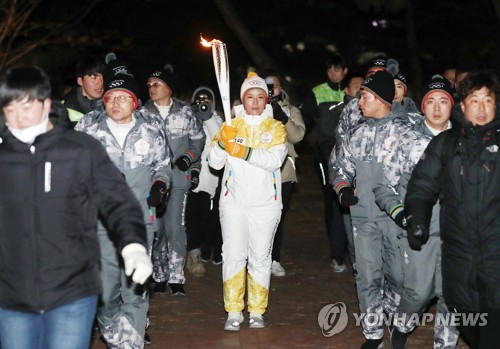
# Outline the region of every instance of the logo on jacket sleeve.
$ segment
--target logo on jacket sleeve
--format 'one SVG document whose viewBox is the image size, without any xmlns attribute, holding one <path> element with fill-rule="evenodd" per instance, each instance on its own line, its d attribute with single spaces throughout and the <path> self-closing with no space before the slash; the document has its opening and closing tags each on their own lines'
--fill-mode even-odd
<svg viewBox="0 0 500 349">
<path fill-rule="evenodd" d="M 267 144 L 271 143 L 273 137 L 271 133 L 269 132 L 263 132 L 260 137 L 260 142 L 263 144 Z"/>
</svg>

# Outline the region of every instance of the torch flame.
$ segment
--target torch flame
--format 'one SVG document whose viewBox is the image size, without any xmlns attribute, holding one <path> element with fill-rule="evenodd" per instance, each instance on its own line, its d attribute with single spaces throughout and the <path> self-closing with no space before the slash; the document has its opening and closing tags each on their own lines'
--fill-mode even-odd
<svg viewBox="0 0 500 349">
<path fill-rule="evenodd" d="M 200 42 L 203 46 L 207 47 L 211 47 L 214 40 L 210 41 L 210 42 L 206 40 L 202 37 L 202 34 L 200 34 Z"/>
<path fill-rule="evenodd" d="M 216 39 L 214 39 L 210 41 L 205 40 L 202 36 L 202 34 L 200 34 L 200 42 L 203 46 L 207 47 L 211 47 L 211 46 L 219 44 L 223 44 L 222 42 Z"/>
</svg>

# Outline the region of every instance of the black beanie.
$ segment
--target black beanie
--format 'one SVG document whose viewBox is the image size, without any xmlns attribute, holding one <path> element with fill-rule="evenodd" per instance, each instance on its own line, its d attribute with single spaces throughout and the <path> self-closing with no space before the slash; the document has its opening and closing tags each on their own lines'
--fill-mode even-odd
<svg viewBox="0 0 500 349">
<path fill-rule="evenodd" d="M 167 84 L 173 94 L 175 90 L 176 92 L 176 75 L 174 74 L 174 70 L 172 65 L 170 64 L 166 64 L 165 66 L 152 72 L 148 78 L 156 78 L 161 80 L 166 84 Z"/>
<path fill-rule="evenodd" d="M 125 74 L 129 74 L 133 75 L 130 69 L 125 62 L 125 61 L 117 59 L 117 56 L 112 52 L 105 55 L 105 61 L 106 65 L 104 66 L 103 75 L 104 85 L 113 80 L 115 75 L 125 72 Z"/>
<path fill-rule="evenodd" d="M 121 90 L 130 94 L 134 101 L 134 108 L 138 108 L 138 86 L 134 76 L 130 71 L 125 62 L 117 59 L 115 53 L 108 53 L 105 59 L 106 65 L 103 72 L 104 88 L 104 100 L 107 93 L 113 90 Z"/>
<path fill-rule="evenodd" d="M 421 105 L 421 110 L 423 110 L 425 100 L 428 98 L 431 93 L 436 91 L 443 92 L 448 98 L 451 102 L 452 105 L 454 105 L 453 92 L 451 85 L 448 80 L 446 80 L 442 75 L 437 74 L 432 77 L 431 81 L 426 84 L 424 88 L 424 94 Z"/>
<path fill-rule="evenodd" d="M 376 67 L 385 68 L 387 64 L 387 56 L 386 56 L 383 54 L 379 54 L 373 58 L 371 65 L 371 67 Z"/>
<path fill-rule="evenodd" d="M 129 74 L 119 73 L 114 76 L 112 80 L 104 84 L 104 100 L 106 100 L 106 95 L 110 92 L 115 90 L 127 92 L 134 100 L 134 108 L 137 108 L 139 104 L 137 96 L 138 94 L 138 86 L 135 79 L 133 75 Z"/>
<path fill-rule="evenodd" d="M 394 81 L 392 75 L 385 71 L 377 71 L 372 75 L 367 78 L 361 85 L 361 90 L 367 90 L 374 94 L 379 100 L 388 106 L 392 108 L 392 102 L 394 99 L 395 94 L 395 90 Z"/>
</svg>

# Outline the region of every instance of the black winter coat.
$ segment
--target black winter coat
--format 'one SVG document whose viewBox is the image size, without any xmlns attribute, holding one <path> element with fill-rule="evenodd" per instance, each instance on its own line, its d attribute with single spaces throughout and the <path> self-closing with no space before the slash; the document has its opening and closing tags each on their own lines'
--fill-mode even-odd
<svg viewBox="0 0 500 349">
<path fill-rule="evenodd" d="M 413 172 L 409 183 L 404 206 L 411 224 L 429 224 L 433 204 L 439 198 L 441 207 L 440 224 L 442 243 L 442 270 L 444 299 L 449 307 L 464 311 L 479 311 L 480 304 L 492 308 L 500 308 L 500 120 L 499 115 L 489 124 L 482 126 L 473 126 L 464 120 L 462 115 L 460 125 L 433 138 Z"/>
<path fill-rule="evenodd" d="M 101 290 L 99 263 L 100 258 L 96 229 L 98 210 L 106 219 L 111 231 L 115 232 L 118 251 L 130 243 L 139 243 L 146 246 L 146 233 L 140 206 L 120 173 L 111 161 L 100 143 L 89 135 L 55 126 L 52 130 L 36 138 L 32 146 L 20 142 L 6 128 L 0 134 L 0 307 L 21 311 L 40 312 L 52 309 L 90 295 L 99 294 Z"/>
</svg>

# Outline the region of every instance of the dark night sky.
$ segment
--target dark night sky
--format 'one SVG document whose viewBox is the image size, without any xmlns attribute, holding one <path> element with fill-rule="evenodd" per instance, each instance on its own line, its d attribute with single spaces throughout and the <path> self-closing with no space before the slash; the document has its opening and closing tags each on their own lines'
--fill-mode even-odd
<svg viewBox="0 0 500 349">
<path fill-rule="evenodd" d="M 172 63 L 183 80 L 182 89 L 192 89 L 203 84 L 217 88 L 210 49 L 203 48 L 199 43 L 200 32 L 208 39 L 216 38 L 227 43 L 233 89 L 239 88 L 245 71 L 253 62 L 226 24 L 212 1 L 178 0 L 105 0 L 94 8 L 92 12 L 77 28 L 82 33 L 87 34 L 95 44 L 90 46 L 74 45 L 73 52 L 66 48 L 66 54 L 58 64 L 71 64 L 79 55 L 90 52 L 100 55 L 111 50 L 130 63 L 136 74 L 140 84 L 144 84 L 147 72 L 167 63 Z M 329 54 L 325 47 L 333 44 L 352 65 L 358 62 L 363 52 L 384 52 L 400 61 L 403 70 L 409 69 L 405 31 L 405 19 L 403 14 L 384 10 L 365 12 L 361 11 L 352 0 L 295 0 L 281 1 L 255 0 L 251 2 L 233 1 L 239 16 L 265 49 L 280 64 L 279 68 L 293 79 L 299 94 L 324 79 L 323 62 Z M 499 46 L 500 24 L 490 0 L 444 0 L 436 1 L 412 0 L 415 7 L 419 53 L 425 72 L 423 78 L 427 79 L 445 65 L 471 61 L 485 65 L 491 65 L 499 61 Z M 39 16 L 61 15 L 75 4 L 65 0 L 45 0 L 58 6 L 45 7 Z M 387 28 L 373 28 L 372 22 L 378 19 L 387 19 Z M 305 47 L 303 51 L 296 50 L 298 43 L 304 43 Z M 294 49 L 291 53 L 284 48 L 287 43 Z M 128 38 L 127 49 L 122 45 L 124 38 Z"/>
</svg>

